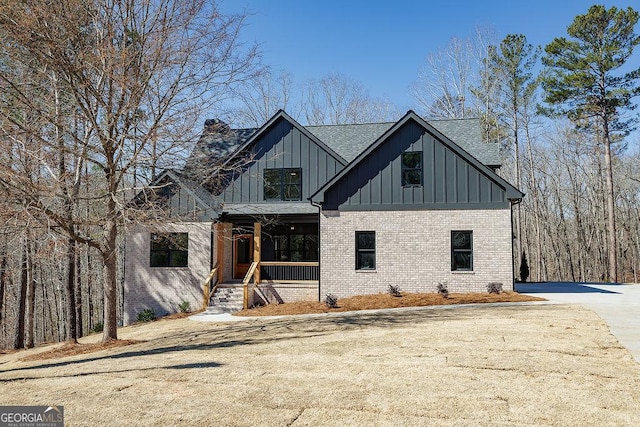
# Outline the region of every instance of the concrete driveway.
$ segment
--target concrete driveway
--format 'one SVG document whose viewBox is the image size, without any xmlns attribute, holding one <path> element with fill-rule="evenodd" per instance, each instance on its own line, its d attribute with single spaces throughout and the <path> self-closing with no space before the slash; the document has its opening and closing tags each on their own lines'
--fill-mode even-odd
<svg viewBox="0 0 640 427">
<path fill-rule="evenodd" d="M 545 282 L 541 283 L 522 283 L 516 284 L 516 290 L 521 293 L 542 297 L 557 303 L 577 304 L 595 311 L 602 319 L 606 321 L 612 334 L 617 338 L 620 343 L 630 350 L 636 361 L 640 362 L 640 284 L 581 283 L 565 282 Z"/>
</svg>

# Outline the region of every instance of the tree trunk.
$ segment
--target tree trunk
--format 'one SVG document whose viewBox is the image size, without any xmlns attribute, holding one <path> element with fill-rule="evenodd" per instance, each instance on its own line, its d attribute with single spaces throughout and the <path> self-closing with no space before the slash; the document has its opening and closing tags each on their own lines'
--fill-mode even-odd
<svg viewBox="0 0 640 427">
<path fill-rule="evenodd" d="M 42 263 L 39 263 L 39 275 L 38 275 L 41 284 L 40 289 L 41 289 L 40 296 L 40 313 L 38 317 L 40 324 L 39 333 L 40 338 L 40 342 L 45 342 L 49 341 L 48 336 L 48 326 L 47 321 L 46 310 L 48 305 L 46 300 L 45 283 Z"/>
<path fill-rule="evenodd" d="M 7 257 L 6 253 L 3 248 L 2 258 L 0 260 L 0 326 L 4 326 L 4 315 L 3 317 L 4 309 L 5 291 L 8 273 L 7 270 Z M 4 331 L 0 330 L 0 344 L 4 336 Z"/>
<path fill-rule="evenodd" d="M 91 248 L 87 246 L 86 248 L 87 282 L 87 298 L 88 304 L 87 308 L 88 316 L 88 330 L 93 331 L 95 325 L 94 318 L 94 304 L 93 300 L 94 296 L 92 286 L 93 286 L 92 275 L 93 272 L 91 258 Z"/>
<path fill-rule="evenodd" d="M 117 339 L 117 234 L 118 230 L 116 220 L 116 202 L 112 197 L 108 203 L 108 218 L 104 227 L 105 245 L 102 254 L 104 265 L 104 290 L 104 319 L 103 342 Z"/>
<path fill-rule="evenodd" d="M 25 342 L 25 323 L 26 299 L 28 276 L 26 245 L 26 241 L 22 249 L 21 276 L 21 280 L 18 299 L 17 323 L 15 335 L 14 346 L 15 349 L 19 349 L 24 348 Z"/>
<path fill-rule="evenodd" d="M 82 271 L 81 266 L 80 255 L 78 252 L 78 247 L 77 242 L 74 241 L 73 244 L 74 262 L 76 267 L 75 284 L 75 307 L 76 329 L 76 333 L 78 338 L 83 337 L 83 318 L 82 295 Z M 87 276 L 89 273 L 87 271 Z"/>
<path fill-rule="evenodd" d="M 66 252 L 67 261 L 66 293 L 67 299 L 66 310 L 67 332 L 67 341 L 71 343 L 77 343 L 76 305 L 75 286 L 75 274 L 76 270 L 75 261 L 75 241 L 70 237 L 67 241 L 67 254 Z"/>
<path fill-rule="evenodd" d="M 33 260 L 31 244 L 29 238 L 26 243 L 27 280 L 26 297 L 26 305 L 27 309 L 26 316 L 26 341 L 25 348 L 33 348 L 35 344 L 35 331 L 34 327 L 35 311 L 35 282 Z"/>
<path fill-rule="evenodd" d="M 517 105 L 515 101 L 513 106 L 514 110 L 513 113 L 514 127 L 513 131 L 514 141 L 515 173 L 515 183 L 518 189 L 522 189 L 520 166 L 519 142 L 518 137 L 519 128 L 518 124 Z M 515 205 L 516 247 L 514 263 L 514 271 L 519 273 L 521 259 L 519 258 L 523 251 L 522 244 L 522 217 L 520 204 Z"/>
<path fill-rule="evenodd" d="M 530 186 L 532 190 L 532 194 L 534 209 L 535 245 L 536 249 L 536 260 L 535 264 L 536 276 L 536 281 L 541 281 L 543 276 L 542 273 L 542 250 L 541 235 L 540 218 L 541 214 L 539 204 L 539 192 L 536 177 L 531 144 L 531 140 L 528 123 L 525 123 L 525 129 L 527 150 L 530 172 Z"/>
<path fill-rule="evenodd" d="M 605 118 L 604 125 L 605 166 L 606 172 L 606 190 L 607 212 L 608 250 L 609 281 L 614 283 L 618 280 L 617 257 L 617 241 L 616 234 L 615 211 L 615 196 L 613 184 L 613 173 L 611 149 L 611 145 L 607 120 Z"/>
</svg>

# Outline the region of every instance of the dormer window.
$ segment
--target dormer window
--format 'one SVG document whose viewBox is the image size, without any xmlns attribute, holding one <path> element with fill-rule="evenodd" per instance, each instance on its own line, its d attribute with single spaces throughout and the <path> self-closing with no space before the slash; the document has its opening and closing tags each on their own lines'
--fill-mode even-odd
<svg viewBox="0 0 640 427">
<path fill-rule="evenodd" d="M 268 201 L 270 200 L 297 201 L 301 200 L 302 193 L 301 180 L 301 168 L 283 168 L 281 169 L 265 169 L 263 173 L 264 181 L 264 200 Z"/>
</svg>

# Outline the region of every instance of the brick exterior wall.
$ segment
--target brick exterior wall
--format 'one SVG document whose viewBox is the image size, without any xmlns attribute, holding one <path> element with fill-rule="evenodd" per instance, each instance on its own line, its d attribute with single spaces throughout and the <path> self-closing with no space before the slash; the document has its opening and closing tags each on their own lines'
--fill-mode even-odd
<svg viewBox="0 0 640 427">
<path fill-rule="evenodd" d="M 211 237 L 212 223 L 177 223 L 151 229 L 140 226 L 136 226 L 129 230 L 127 235 L 125 256 L 124 313 L 124 324 L 135 322 L 139 312 L 150 307 L 159 316 L 178 311 L 178 305 L 184 301 L 188 301 L 192 309 L 199 309 L 202 304 L 202 286 L 209 273 L 211 265 Z M 171 267 L 150 267 L 150 232 L 188 232 L 188 267 L 183 268 Z"/>
<path fill-rule="evenodd" d="M 317 284 L 308 284 L 304 283 L 296 284 L 271 283 L 263 282 L 258 286 L 266 298 L 268 303 L 277 303 L 301 301 L 318 301 L 318 288 Z M 256 293 L 254 296 L 254 302 L 263 302 L 261 297 Z"/>
<path fill-rule="evenodd" d="M 329 292 L 338 297 L 387 292 L 388 285 L 398 286 L 403 292 L 435 292 L 438 282 L 447 281 L 449 292 L 486 292 L 488 282 L 501 282 L 504 290 L 513 290 L 511 209 L 491 210 L 374 211 L 343 212 L 335 211 L 324 211 L 320 216 L 320 292 L 322 300 Z M 451 272 L 451 230 L 473 230 L 473 272 Z M 376 231 L 376 271 L 355 271 L 355 231 Z"/>
</svg>

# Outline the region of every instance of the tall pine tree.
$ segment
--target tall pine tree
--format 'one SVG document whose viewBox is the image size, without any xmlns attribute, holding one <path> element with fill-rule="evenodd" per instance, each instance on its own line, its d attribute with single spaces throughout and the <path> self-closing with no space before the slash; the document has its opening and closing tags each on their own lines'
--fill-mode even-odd
<svg viewBox="0 0 640 427">
<path fill-rule="evenodd" d="M 515 170 L 515 183 L 518 188 L 522 188 L 520 148 L 520 135 L 522 131 L 520 126 L 526 105 L 530 103 L 538 84 L 537 77 L 533 74 L 533 69 L 537 63 L 540 54 L 539 49 L 528 43 L 524 35 L 516 34 L 508 34 L 498 47 L 491 47 L 489 54 L 489 69 L 494 77 L 498 80 L 499 94 L 500 98 L 497 103 L 502 122 L 510 128 L 511 133 Z M 516 253 L 522 253 L 522 217 L 520 205 L 515 205 Z"/>
<path fill-rule="evenodd" d="M 545 92 L 545 101 L 549 106 L 545 111 L 550 115 L 568 117 L 577 127 L 595 132 L 603 144 L 606 178 L 609 281 L 618 281 L 615 203 L 611 144 L 633 130 L 638 117 L 630 117 L 628 113 L 636 107 L 632 99 L 640 93 L 640 67 L 624 73 L 620 71 L 632 55 L 634 49 L 640 42 L 640 37 L 633 31 L 639 17 L 638 13 L 630 7 L 625 10 L 614 7 L 608 9 L 600 5 L 590 7 L 586 14 L 577 16 L 567 30 L 568 38 L 555 38 L 545 49 L 546 55 L 542 58 L 545 69 L 542 85 Z"/>
</svg>

